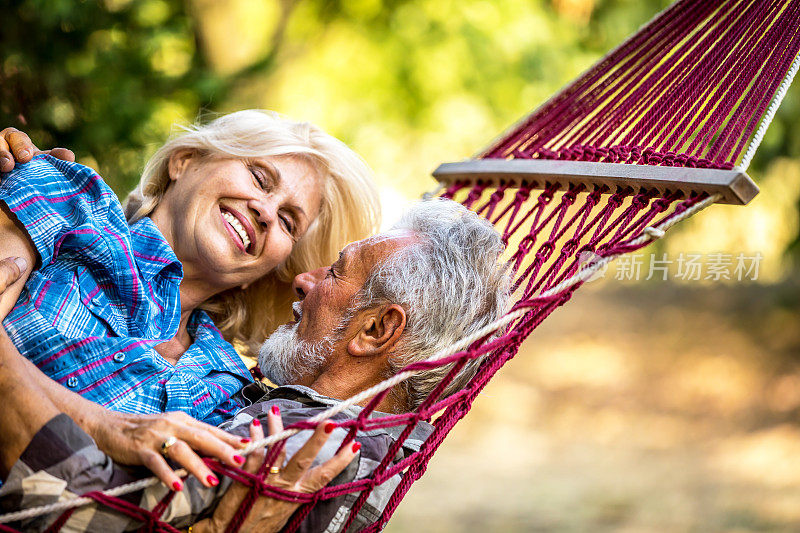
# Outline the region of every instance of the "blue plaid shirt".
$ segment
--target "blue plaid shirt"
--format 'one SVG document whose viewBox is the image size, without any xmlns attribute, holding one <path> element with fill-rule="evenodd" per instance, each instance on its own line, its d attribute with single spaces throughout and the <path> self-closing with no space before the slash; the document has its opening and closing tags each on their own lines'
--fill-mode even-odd
<svg viewBox="0 0 800 533">
<path fill-rule="evenodd" d="M 232 395 L 252 380 L 241 359 L 204 311 L 195 311 L 187 327 L 194 341 L 175 366 L 160 356 L 153 346 L 176 336 L 180 320 L 179 284 L 183 274 L 180 262 L 151 219 L 145 217 L 129 227 L 116 195 L 91 168 L 42 156 L 0 177 L 0 198 L 25 226 L 40 256 L 40 267 L 32 273 L 17 302 L 3 324 L 18 350 L 51 378 L 83 396 L 113 410 L 135 413 L 155 413 L 177 410 L 214 425 L 231 417 L 241 406 Z"/>
</svg>

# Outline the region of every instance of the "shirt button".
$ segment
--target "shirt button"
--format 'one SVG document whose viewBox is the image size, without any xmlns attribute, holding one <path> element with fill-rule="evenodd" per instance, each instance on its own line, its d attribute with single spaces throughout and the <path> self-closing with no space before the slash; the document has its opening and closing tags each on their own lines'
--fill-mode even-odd
<svg viewBox="0 0 800 533">
<path fill-rule="evenodd" d="M 120 363 L 124 361 L 125 359 L 125 354 L 121 353 L 116 353 L 115 355 L 114 353 L 113 360 L 116 362 Z"/>
<path fill-rule="evenodd" d="M 75 388 L 78 384 L 78 382 L 77 378 L 73 376 L 73 377 L 68 378 L 67 382 L 67 386 L 71 388 Z"/>
</svg>

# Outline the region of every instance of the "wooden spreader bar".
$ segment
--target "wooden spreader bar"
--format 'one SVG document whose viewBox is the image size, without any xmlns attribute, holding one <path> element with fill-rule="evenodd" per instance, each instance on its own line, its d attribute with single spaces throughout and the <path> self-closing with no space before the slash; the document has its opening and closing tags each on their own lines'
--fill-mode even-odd
<svg viewBox="0 0 800 533">
<path fill-rule="evenodd" d="M 632 187 L 635 191 L 655 189 L 662 195 L 678 191 L 687 196 L 693 193 L 721 194 L 722 198 L 718 203 L 745 205 L 759 192 L 758 187 L 743 170 L 736 168 L 729 170 L 574 161 L 533 159 L 478 159 L 459 162 L 441 164 L 432 175 L 442 183 L 449 184 L 458 181 L 522 184 L 542 189 L 549 183 L 559 183 L 563 185 L 584 184 L 590 192 L 595 185 L 608 186 L 611 193 L 620 188 Z"/>
</svg>

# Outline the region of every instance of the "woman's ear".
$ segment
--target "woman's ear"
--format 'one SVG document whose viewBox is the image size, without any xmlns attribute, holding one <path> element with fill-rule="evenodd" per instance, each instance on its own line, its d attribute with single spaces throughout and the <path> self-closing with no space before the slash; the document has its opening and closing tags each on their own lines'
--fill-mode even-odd
<svg viewBox="0 0 800 533">
<path fill-rule="evenodd" d="M 189 149 L 180 149 L 182 150 L 177 150 L 170 155 L 168 163 L 168 171 L 170 180 L 173 181 L 177 180 L 187 169 L 193 157 L 196 155 L 195 152 Z"/>
<path fill-rule="evenodd" d="M 389 353 L 394 348 L 405 328 L 406 322 L 406 313 L 402 306 L 395 304 L 390 304 L 381 308 L 369 311 L 360 317 L 361 325 L 356 335 L 349 342 L 347 346 L 349 354 L 356 357 L 379 355 Z M 354 319 L 359 321 L 359 316 Z"/>
</svg>

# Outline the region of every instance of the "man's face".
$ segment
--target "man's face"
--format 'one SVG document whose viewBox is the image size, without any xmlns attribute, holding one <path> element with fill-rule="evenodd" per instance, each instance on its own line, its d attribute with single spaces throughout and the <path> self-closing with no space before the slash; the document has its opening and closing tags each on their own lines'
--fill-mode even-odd
<svg viewBox="0 0 800 533">
<path fill-rule="evenodd" d="M 347 343 L 358 331 L 361 325 L 358 316 L 352 316 L 354 300 L 374 267 L 414 241 L 413 235 L 406 232 L 394 232 L 379 235 L 348 245 L 340 254 L 339 259 L 328 268 L 324 268 L 298 275 L 295 279 L 293 286 L 300 300 L 293 305 L 295 321 L 281 326 L 263 343 L 259 357 L 259 364 L 265 376 L 277 385 L 294 384 L 310 385 L 325 368 L 339 357 L 346 356 Z"/>
</svg>

